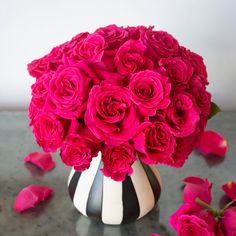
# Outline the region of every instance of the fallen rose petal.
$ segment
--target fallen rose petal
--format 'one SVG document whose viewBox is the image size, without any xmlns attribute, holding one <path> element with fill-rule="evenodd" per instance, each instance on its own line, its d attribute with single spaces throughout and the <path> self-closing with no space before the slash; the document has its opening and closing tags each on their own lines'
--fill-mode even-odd
<svg viewBox="0 0 236 236">
<path fill-rule="evenodd" d="M 233 200 L 236 200 L 236 182 L 230 181 L 226 183 L 227 184 L 222 185 L 222 189 L 229 198 Z"/>
<path fill-rule="evenodd" d="M 225 155 L 227 151 L 227 143 L 226 139 L 217 133 L 211 130 L 208 130 L 203 133 L 197 146 L 195 147 L 198 149 L 205 155 L 213 154 L 219 156 L 225 156 Z"/>
<path fill-rule="evenodd" d="M 20 213 L 30 208 L 32 208 L 36 206 L 39 203 L 43 201 L 54 192 L 53 189 L 47 186 L 31 185 L 28 186 L 24 188 L 20 191 L 15 199 L 14 204 L 14 210 L 19 213 Z"/>
<path fill-rule="evenodd" d="M 35 165 L 41 169 L 45 171 L 49 171 L 54 168 L 56 164 L 55 163 L 51 155 L 52 154 L 46 153 L 33 152 L 24 157 L 24 161 L 27 162 L 29 162 Z"/>
<path fill-rule="evenodd" d="M 159 234 L 153 233 L 149 236 L 162 236 Z"/>
<path fill-rule="evenodd" d="M 211 203 L 211 192 L 212 184 L 207 180 L 209 179 L 203 179 L 199 177 L 195 176 L 190 176 L 182 180 L 186 184 L 183 191 L 184 197 L 184 203 L 188 203 L 201 207 L 197 202 L 196 204 L 196 198 L 199 198 L 206 203 L 209 204 Z"/>
</svg>

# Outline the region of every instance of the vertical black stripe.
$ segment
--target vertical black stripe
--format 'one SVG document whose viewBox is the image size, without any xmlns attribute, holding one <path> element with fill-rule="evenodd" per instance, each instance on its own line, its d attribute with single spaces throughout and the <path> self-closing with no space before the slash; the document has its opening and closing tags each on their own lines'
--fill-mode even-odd
<svg viewBox="0 0 236 236">
<path fill-rule="evenodd" d="M 68 187 L 69 194 L 72 201 L 73 201 L 73 198 L 76 190 L 77 184 L 81 175 L 81 172 L 75 171 L 74 175 L 72 177 Z"/>
<path fill-rule="evenodd" d="M 139 216 L 140 212 L 140 208 L 136 192 L 131 179 L 129 176 L 122 182 L 122 193 L 123 211 L 123 218 L 122 223 L 127 223 L 137 219 Z"/>
<path fill-rule="evenodd" d="M 101 220 L 102 218 L 102 210 L 103 192 L 103 174 L 101 170 L 100 169 L 102 166 L 102 162 L 100 162 L 98 169 L 96 174 L 92 185 L 89 194 L 86 209 L 86 213 L 88 217 L 92 217 Z"/>
<path fill-rule="evenodd" d="M 146 173 L 152 189 L 154 196 L 155 200 L 155 204 L 157 202 L 160 196 L 161 192 L 161 187 L 159 181 L 156 176 L 153 172 L 151 168 L 147 165 L 146 165 L 141 162 L 144 169 Z"/>
</svg>

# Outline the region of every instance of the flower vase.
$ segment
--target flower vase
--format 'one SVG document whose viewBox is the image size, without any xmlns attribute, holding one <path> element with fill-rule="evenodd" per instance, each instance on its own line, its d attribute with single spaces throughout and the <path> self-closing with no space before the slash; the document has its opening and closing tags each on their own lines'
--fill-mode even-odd
<svg viewBox="0 0 236 236">
<path fill-rule="evenodd" d="M 89 169 L 82 172 L 77 171 L 72 168 L 68 181 L 68 186 L 69 194 L 75 207 L 79 212 L 88 217 L 97 219 L 98 220 L 105 224 L 118 225 L 134 221 L 142 217 L 152 210 L 160 197 L 161 189 L 161 180 L 159 172 L 155 165 L 147 165 L 143 164 L 138 160 L 136 160 L 132 167 L 133 171 L 132 175 L 126 177 L 125 181 L 118 182 L 104 176 L 101 170 L 102 166 L 101 155 L 100 152 L 97 157 L 93 158 Z"/>
</svg>

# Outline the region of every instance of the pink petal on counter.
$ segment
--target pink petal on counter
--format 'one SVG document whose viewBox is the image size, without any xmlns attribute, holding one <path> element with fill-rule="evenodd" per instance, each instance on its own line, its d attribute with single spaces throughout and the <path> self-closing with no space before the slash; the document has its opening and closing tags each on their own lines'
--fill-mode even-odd
<svg viewBox="0 0 236 236">
<path fill-rule="evenodd" d="M 196 148 L 200 150 L 203 154 L 207 155 L 212 154 L 219 156 L 225 156 L 225 155 L 227 151 L 227 143 L 226 139 L 217 133 L 211 130 L 208 130 L 203 133 L 199 142 Z"/>
<path fill-rule="evenodd" d="M 49 171 L 54 168 L 56 164 L 55 163 L 53 159 L 51 154 L 47 153 L 31 152 L 33 153 L 28 154 L 24 159 L 25 162 L 29 162 L 35 165 L 41 169 L 45 171 Z"/>
<path fill-rule="evenodd" d="M 34 185 L 30 185 L 24 188 L 20 191 L 15 199 L 14 204 L 14 210 L 19 213 L 20 213 L 26 210 L 34 207 L 39 203 L 43 201 L 54 192 L 53 189 L 47 186 Z"/>
<path fill-rule="evenodd" d="M 222 189 L 228 197 L 232 200 L 236 200 L 236 182 L 230 181 L 226 183 L 227 184 L 222 185 Z"/>
</svg>

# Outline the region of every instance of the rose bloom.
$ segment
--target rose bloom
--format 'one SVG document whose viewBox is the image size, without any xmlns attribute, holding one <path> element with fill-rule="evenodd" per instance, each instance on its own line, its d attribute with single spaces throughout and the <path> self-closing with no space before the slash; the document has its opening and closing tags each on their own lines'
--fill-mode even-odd
<svg viewBox="0 0 236 236">
<path fill-rule="evenodd" d="M 164 67 L 167 71 L 169 79 L 170 78 L 172 86 L 179 86 L 186 85 L 191 77 L 193 73 L 193 68 L 191 65 L 188 61 L 185 61 L 178 57 L 174 58 L 168 57 L 170 58 L 164 58 L 160 59 L 159 64 L 159 65 Z"/>
<path fill-rule="evenodd" d="M 31 86 L 32 94 L 33 101 L 38 108 L 41 109 L 43 108 L 46 102 L 48 94 L 48 86 L 51 79 L 53 75 L 53 74 L 51 71 L 50 73 L 46 73 L 42 75 L 39 79 L 37 79 L 35 83 Z"/>
<path fill-rule="evenodd" d="M 143 35 L 142 39 L 147 47 L 147 55 L 149 55 L 154 59 L 158 59 L 164 57 L 169 57 L 178 56 L 180 52 L 180 48 L 177 40 L 171 35 L 166 32 L 162 31 L 154 31 L 151 29 L 147 30 L 146 30 L 144 35 Z"/>
<path fill-rule="evenodd" d="M 45 152 L 53 152 L 57 150 L 57 148 L 61 146 L 64 136 L 65 132 L 65 128 L 64 128 L 62 123 L 58 116 L 53 115 L 55 114 L 44 113 L 40 113 L 34 121 L 33 126 L 33 132 L 35 136 L 37 143 L 42 147 Z"/>
<path fill-rule="evenodd" d="M 152 69 L 153 67 L 153 63 L 150 59 L 143 55 L 146 48 L 141 41 L 135 40 L 128 40 L 119 48 L 115 56 L 115 63 L 117 67 L 118 72 L 122 74 L 133 73 L 146 69 Z"/>
<path fill-rule="evenodd" d="M 114 25 L 109 25 L 105 27 L 98 28 L 98 29 L 94 32 L 97 33 L 104 37 L 104 38 L 106 42 L 106 50 L 113 50 L 119 48 L 128 38 L 128 33 L 123 27 L 119 27 L 113 24 Z"/>
<path fill-rule="evenodd" d="M 183 215 L 179 217 L 179 218 L 177 226 L 177 230 L 178 236 L 190 236 L 188 235 L 197 236 L 212 236 L 216 235 L 214 233 L 207 223 L 207 222 L 201 219 L 194 215 Z"/>
<path fill-rule="evenodd" d="M 30 75 L 36 78 L 40 78 L 44 73 L 47 73 L 51 71 L 56 71 L 59 66 L 63 64 L 62 58 L 63 56 L 63 49 L 65 44 L 63 44 L 59 46 L 53 48 L 50 53 L 39 59 L 37 59 L 28 64 L 27 67 L 28 71 Z"/>
<path fill-rule="evenodd" d="M 49 86 L 49 95 L 51 100 L 53 104 L 55 104 L 56 108 L 55 112 L 62 117 L 66 119 L 73 119 L 78 118 L 82 116 L 86 108 L 87 99 L 89 91 L 92 81 L 90 77 L 82 71 L 80 67 L 84 66 L 83 62 L 73 66 L 60 67 L 51 80 Z"/>
<path fill-rule="evenodd" d="M 130 93 L 128 89 L 117 85 L 108 83 L 103 81 L 100 86 L 94 86 L 91 91 L 89 95 L 88 103 L 87 108 L 85 115 L 85 122 L 89 129 L 93 132 L 96 137 L 105 142 L 109 145 L 118 145 L 123 143 L 127 141 L 133 137 L 136 130 L 139 124 L 139 120 L 137 114 L 136 108 L 130 99 Z"/>
<path fill-rule="evenodd" d="M 145 34 L 146 31 L 155 28 L 152 26 L 147 27 L 143 26 L 139 26 L 133 27 L 134 26 L 130 26 L 126 27 L 126 32 L 127 30 L 130 39 L 140 40 L 142 35 Z"/>
<path fill-rule="evenodd" d="M 199 76 L 201 79 L 204 85 L 207 85 L 208 83 L 207 76 L 207 72 L 206 67 L 201 56 L 196 53 L 192 52 L 189 50 L 183 47 L 181 47 L 181 52 L 182 58 L 189 61 L 193 68 L 194 69 L 193 74 Z"/>
<path fill-rule="evenodd" d="M 35 120 L 36 119 L 38 115 L 41 111 L 35 104 L 33 100 L 33 98 L 32 98 L 29 105 L 28 112 L 28 116 L 30 120 L 29 127 L 30 127 L 34 124 Z"/>
<path fill-rule="evenodd" d="M 196 142 L 195 143 L 196 138 L 195 137 L 195 133 L 194 133 L 190 135 L 182 138 L 176 137 L 175 142 L 176 140 L 176 147 L 174 152 L 169 160 L 166 164 L 179 168 L 183 166 L 188 157 L 191 153 L 194 147 Z"/>
<path fill-rule="evenodd" d="M 89 168 L 90 164 L 91 161 L 93 156 L 92 155 L 91 150 L 86 143 L 85 140 L 78 135 L 72 135 L 67 138 L 67 139 L 62 145 L 60 154 L 63 162 L 68 166 L 73 166 L 75 170 L 82 171 L 88 168 Z"/>
<path fill-rule="evenodd" d="M 123 27 L 119 27 L 113 24 L 114 25 L 109 25 L 105 27 L 102 27 L 96 30 L 95 33 L 97 33 L 102 36 L 105 40 L 106 43 L 105 50 L 104 54 L 102 58 L 102 63 L 106 66 L 107 70 L 114 72 L 116 72 L 116 66 L 114 62 L 115 55 L 119 47 L 129 39 L 128 37 L 128 33 Z"/>
<path fill-rule="evenodd" d="M 167 109 L 166 114 L 166 120 L 169 125 L 171 128 L 174 135 L 178 137 L 182 137 L 187 136 L 194 132 L 196 127 L 196 125 L 199 120 L 199 114 L 195 105 L 190 96 L 187 94 L 182 93 L 182 94 L 173 95 L 172 100 L 170 105 Z"/>
<path fill-rule="evenodd" d="M 139 111 L 142 116 L 151 116 L 155 115 L 157 110 L 166 108 L 170 102 L 170 95 L 171 85 L 168 81 L 168 78 L 154 71 L 146 70 L 147 71 L 142 71 L 132 75 L 130 81 L 129 88 L 131 92 L 131 97 L 133 101 L 138 107 Z"/>
<path fill-rule="evenodd" d="M 110 177 L 116 181 L 121 181 L 125 180 L 125 178 L 133 173 L 132 165 L 135 161 L 136 160 L 135 151 L 133 147 L 128 143 L 127 143 L 116 146 L 105 146 L 102 150 L 102 160 L 104 165 L 103 166 L 102 171 L 105 176 Z"/>
<path fill-rule="evenodd" d="M 167 163 L 171 162 L 171 155 L 173 154 L 176 145 L 175 138 L 172 134 L 171 130 L 167 124 L 163 122 L 156 121 L 152 122 L 144 122 L 139 128 L 137 132 L 137 136 L 134 137 L 133 141 L 136 149 L 140 152 L 139 156 L 142 161 L 147 164 Z"/>
<path fill-rule="evenodd" d="M 95 33 L 96 34 L 91 34 L 89 35 L 85 38 L 77 43 L 73 50 L 74 57 L 79 60 L 90 60 L 94 62 L 101 61 L 101 59 L 103 55 L 105 46 L 105 42 L 104 38 L 100 35 Z"/>
<path fill-rule="evenodd" d="M 211 95 L 208 91 L 207 93 L 205 86 L 202 82 L 200 77 L 198 76 L 193 76 L 190 81 L 188 90 L 193 96 L 196 102 L 196 104 L 200 110 L 201 114 L 206 117 L 208 117 L 210 113 L 211 109 Z"/>
<path fill-rule="evenodd" d="M 210 235 L 214 236 L 214 232 L 216 231 L 217 223 L 214 217 L 210 212 L 195 205 L 187 203 L 182 204 L 179 209 L 170 216 L 169 223 L 174 230 L 177 231 L 178 235 L 188 236 L 189 235 L 194 235 L 198 236 L 199 235 L 201 236 Z"/>
</svg>

